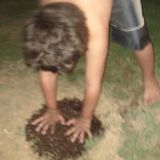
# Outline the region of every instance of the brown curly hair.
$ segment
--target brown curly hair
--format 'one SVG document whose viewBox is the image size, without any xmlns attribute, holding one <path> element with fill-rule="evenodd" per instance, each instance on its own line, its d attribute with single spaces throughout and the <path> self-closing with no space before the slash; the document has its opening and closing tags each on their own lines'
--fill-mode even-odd
<svg viewBox="0 0 160 160">
<path fill-rule="evenodd" d="M 24 55 L 25 63 L 29 66 L 38 69 L 46 69 L 61 73 L 70 73 L 75 67 L 80 56 L 84 54 L 87 50 L 88 40 L 88 31 L 85 20 L 86 20 L 84 15 L 82 11 L 78 7 L 71 3 L 65 3 L 61 2 L 59 3 L 54 3 L 41 7 L 35 11 L 33 17 L 26 23 L 24 27 L 23 38 L 23 43 Z"/>
</svg>

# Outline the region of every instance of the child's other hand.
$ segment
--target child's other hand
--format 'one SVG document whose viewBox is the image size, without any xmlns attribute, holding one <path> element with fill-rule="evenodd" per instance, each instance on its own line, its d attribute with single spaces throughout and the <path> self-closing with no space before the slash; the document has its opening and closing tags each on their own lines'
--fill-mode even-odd
<svg viewBox="0 0 160 160">
<path fill-rule="evenodd" d="M 81 117 L 80 118 L 74 119 L 69 120 L 69 121 L 65 124 L 69 126 L 73 125 L 72 126 L 65 134 L 67 136 L 71 136 L 71 142 L 73 142 L 73 144 L 76 140 L 77 138 L 79 141 L 79 143 L 83 143 L 85 138 L 85 134 L 87 134 L 89 138 L 92 138 L 92 135 L 90 129 L 91 123 L 91 119 L 85 119 Z"/>
<path fill-rule="evenodd" d="M 43 135 L 45 135 L 48 129 L 51 127 L 51 131 L 53 135 L 54 134 L 55 124 L 59 122 L 60 123 L 64 125 L 65 123 L 64 117 L 61 115 L 57 109 L 48 109 L 43 115 L 35 120 L 30 124 L 34 125 L 38 125 L 37 126 L 35 130 Z"/>
</svg>

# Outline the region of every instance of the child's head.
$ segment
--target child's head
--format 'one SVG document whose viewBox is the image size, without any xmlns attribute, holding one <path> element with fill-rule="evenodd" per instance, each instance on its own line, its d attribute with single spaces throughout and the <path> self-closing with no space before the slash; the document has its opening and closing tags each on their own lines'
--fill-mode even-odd
<svg viewBox="0 0 160 160">
<path fill-rule="evenodd" d="M 37 69 L 44 68 L 55 68 L 57 72 L 62 73 L 68 73 L 72 71 L 77 63 L 79 57 L 85 53 L 87 49 L 88 36 L 88 32 L 85 21 L 85 17 L 80 9 L 74 5 L 70 3 L 53 3 L 46 6 L 39 8 L 35 13 L 32 19 L 25 25 L 24 30 L 24 37 L 23 41 L 24 49 L 25 61 L 27 65 L 33 67 Z"/>
</svg>

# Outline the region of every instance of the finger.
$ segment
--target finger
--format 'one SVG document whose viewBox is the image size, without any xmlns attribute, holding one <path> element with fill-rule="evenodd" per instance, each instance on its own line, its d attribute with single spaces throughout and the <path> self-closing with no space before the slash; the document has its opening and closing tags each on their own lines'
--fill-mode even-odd
<svg viewBox="0 0 160 160">
<path fill-rule="evenodd" d="M 55 125 L 52 125 L 50 129 L 51 135 L 54 135 L 55 131 Z"/>
<path fill-rule="evenodd" d="M 35 130 L 38 132 L 42 129 L 45 124 L 43 121 L 42 123 L 41 123 L 37 126 Z"/>
<path fill-rule="evenodd" d="M 75 132 L 76 130 L 75 126 L 74 128 L 73 126 L 72 128 L 68 130 L 65 134 L 67 136 L 68 136 Z"/>
<path fill-rule="evenodd" d="M 149 105 L 149 101 L 148 98 L 145 98 L 144 100 L 144 104 L 145 106 Z"/>
<path fill-rule="evenodd" d="M 63 116 L 61 116 L 59 117 L 59 121 L 63 126 L 65 124 L 65 120 Z"/>
<path fill-rule="evenodd" d="M 72 119 L 67 122 L 66 123 L 67 126 L 74 125 L 75 121 L 75 119 Z"/>
<path fill-rule="evenodd" d="M 79 142 L 81 145 L 84 141 L 84 132 L 81 131 L 79 137 Z"/>
<path fill-rule="evenodd" d="M 90 140 L 92 138 L 92 134 L 90 130 L 86 130 L 86 132 Z"/>
<path fill-rule="evenodd" d="M 74 132 L 71 138 L 71 142 L 74 143 L 78 137 L 80 132 L 79 130 L 75 132 Z"/>
<path fill-rule="evenodd" d="M 155 104 L 156 103 L 158 98 L 156 96 L 153 100 L 153 103 L 151 104 Z"/>
<path fill-rule="evenodd" d="M 156 98 L 156 103 L 160 102 L 160 95 L 157 95 Z"/>
<path fill-rule="evenodd" d="M 42 130 L 41 132 L 43 136 L 44 135 L 45 135 L 49 127 L 49 125 L 45 125 Z"/>
<path fill-rule="evenodd" d="M 42 121 L 44 118 L 43 116 L 42 116 L 38 118 L 32 122 L 30 123 L 33 125 L 35 125 Z"/>
</svg>

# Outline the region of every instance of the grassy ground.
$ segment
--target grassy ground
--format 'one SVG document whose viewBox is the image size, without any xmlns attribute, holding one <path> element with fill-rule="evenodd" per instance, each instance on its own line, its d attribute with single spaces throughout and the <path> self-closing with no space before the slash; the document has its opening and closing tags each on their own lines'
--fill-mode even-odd
<svg viewBox="0 0 160 160">
<path fill-rule="evenodd" d="M 143 94 L 143 90 L 140 73 L 139 69 L 133 55 L 127 50 L 115 44 L 111 43 L 110 52 L 103 85 L 103 91 L 96 113 L 101 119 L 106 129 L 106 134 L 95 142 L 87 142 L 86 145 L 88 148 L 92 148 L 84 157 L 80 157 L 80 159 L 101 160 L 105 159 L 116 160 L 158 160 L 160 156 L 160 142 L 159 138 L 160 132 L 160 104 L 144 107 L 140 102 Z M 25 20 L 30 14 L 32 9 L 36 6 L 36 1 L 27 0 L 29 1 L 19 0 L 13 1 L 5 0 L 1 0 L 0 11 L 0 100 L 1 104 L 0 111 L 0 156 L 2 159 L 9 160 L 11 159 L 16 160 L 22 158 L 25 160 L 29 159 L 34 160 L 39 159 L 32 152 L 27 142 L 25 141 L 24 128 L 26 121 L 37 108 L 43 104 L 43 99 L 39 88 L 38 87 L 37 74 L 24 66 L 23 61 L 21 47 L 21 30 Z M 156 61 L 156 70 L 159 80 L 160 78 L 160 45 L 159 47 L 160 37 L 159 26 L 160 12 L 159 8 L 160 4 L 159 0 L 154 0 L 152 3 L 148 0 L 143 0 L 144 12 L 146 16 L 146 20 L 150 34 L 154 44 Z M 84 73 L 84 61 L 82 58 L 73 75 L 60 78 L 58 97 L 60 99 L 64 97 L 78 97 L 82 100 L 84 85 L 83 87 Z"/>
</svg>

